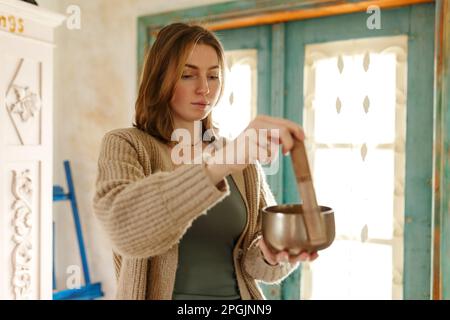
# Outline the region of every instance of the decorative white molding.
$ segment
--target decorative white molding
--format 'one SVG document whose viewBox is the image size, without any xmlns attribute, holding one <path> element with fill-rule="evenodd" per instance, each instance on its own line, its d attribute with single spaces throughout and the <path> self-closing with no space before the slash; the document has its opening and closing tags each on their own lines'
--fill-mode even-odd
<svg viewBox="0 0 450 320">
<path fill-rule="evenodd" d="M 407 61 L 407 57 L 406 44 L 405 46 L 401 46 L 395 45 L 396 46 L 392 46 L 388 47 L 381 52 L 382 55 L 390 54 L 394 54 L 396 57 L 398 63 L 406 63 Z"/>
<path fill-rule="evenodd" d="M 10 119 L 21 144 L 24 145 L 25 143 L 19 127 L 12 115 L 17 114 L 20 116 L 20 120 L 24 123 L 28 122 L 30 119 L 34 119 L 35 117 L 41 109 L 42 105 L 40 94 L 35 93 L 26 85 L 23 86 L 15 84 L 15 82 L 22 68 L 24 62 L 24 58 L 21 58 L 6 91 L 6 108 Z M 41 91 L 42 82 L 42 66 L 40 62 L 38 70 L 39 74 L 37 75 L 39 91 Z"/>
<path fill-rule="evenodd" d="M 22 1 L 12 0 L 0 0 L 0 12 L 12 12 L 18 15 L 25 19 L 39 23 L 39 24 L 54 28 L 62 24 L 62 23 L 66 18 L 66 16 L 52 12 L 41 7 L 35 6 L 28 3 Z"/>
<path fill-rule="evenodd" d="M 32 255 L 31 233 L 32 229 L 32 212 L 31 201 L 33 192 L 32 181 L 30 174 L 30 170 L 26 170 L 19 173 L 13 170 L 12 193 L 15 199 L 12 205 L 13 217 L 12 223 L 13 227 L 13 234 L 12 239 L 15 244 L 12 254 L 13 275 L 12 282 L 13 293 L 16 300 L 30 299 L 32 273 L 31 269 Z"/>
<path fill-rule="evenodd" d="M 344 61 L 342 55 L 339 55 L 337 61 L 337 66 L 339 70 L 339 72 L 341 75 L 344 69 Z"/>
<path fill-rule="evenodd" d="M 23 87 L 21 86 L 13 85 L 12 89 L 15 97 L 15 101 L 7 106 L 10 112 L 14 114 L 19 114 L 22 122 L 26 122 L 30 119 L 34 118 L 36 114 L 37 114 L 41 107 L 41 99 L 36 93 L 32 92 L 28 86 Z"/>
<path fill-rule="evenodd" d="M 370 65 L 371 60 L 370 59 L 370 54 L 367 50 L 364 56 L 363 65 L 363 69 L 364 67 L 365 72 L 368 72 Z"/>
<path fill-rule="evenodd" d="M 53 104 L 55 27 L 63 22 L 66 17 L 18 0 L 0 0 L 0 132 L 0 180 L 7 183 L 0 183 L 0 208 L 4 208 L 6 214 L 0 217 L 0 300 L 19 299 L 31 299 L 52 300 L 52 208 L 53 128 Z"/>
</svg>

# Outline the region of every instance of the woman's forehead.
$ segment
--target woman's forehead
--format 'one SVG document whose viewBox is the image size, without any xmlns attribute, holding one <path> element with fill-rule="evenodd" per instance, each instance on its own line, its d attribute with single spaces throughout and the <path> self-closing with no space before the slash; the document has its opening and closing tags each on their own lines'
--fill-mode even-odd
<svg viewBox="0 0 450 320">
<path fill-rule="evenodd" d="M 216 68 L 220 66 L 218 56 L 215 49 L 212 46 L 200 44 L 195 46 L 194 47 L 186 62 L 185 66 L 196 69 L 205 69 L 207 70 Z"/>
</svg>

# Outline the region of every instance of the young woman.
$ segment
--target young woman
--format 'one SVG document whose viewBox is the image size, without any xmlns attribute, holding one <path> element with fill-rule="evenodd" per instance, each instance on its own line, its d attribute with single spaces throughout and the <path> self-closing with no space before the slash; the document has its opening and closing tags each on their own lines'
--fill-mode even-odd
<svg viewBox="0 0 450 320">
<path fill-rule="evenodd" d="M 280 281 L 296 268 L 299 261 L 316 258 L 317 254 L 302 253 L 298 256 L 289 256 L 287 252 L 273 253 L 262 240 L 260 209 L 275 203 L 258 161 L 261 153 L 252 154 L 249 148 L 236 153 L 235 161 L 221 163 L 206 161 L 196 164 L 174 164 L 172 151 L 181 144 L 171 140 L 173 131 L 183 129 L 194 139 L 183 148 L 189 152 L 195 148 L 212 150 L 208 142 L 202 140 L 203 133 L 210 132 L 217 142 L 221 140 L 212 124 L 211 112 L 221 96 L 224 79 L 224 51 L 218 39 L 210 32 L 201 27 L 176 23 L 162 29 L 146 58 L 136 105 L 135 127 L 111 131 L 104 136 L 98 163 L 98 173 L 94 203 L 95 213 L 113 244 L 115 269 L 118 283 L 117 299 L 264 299 L 256 281 L 275 283 Z M 301 127 L 291 121 L 258 115 L 241 135 L 262 129 L 277 129 L 280 137 L 275 140 L 271 137 L 254 139 L 248 142 L 266 151 L 273 143 L 281 144 L 285 155 L 292 148 L 294 139 L 304 139 Z M 229 141 L 220 146 L 225 153 L 236 146 Z M 200 135 L 194 135 L 194 125 L 201 121 L 203 130 Z"/>
</svg>

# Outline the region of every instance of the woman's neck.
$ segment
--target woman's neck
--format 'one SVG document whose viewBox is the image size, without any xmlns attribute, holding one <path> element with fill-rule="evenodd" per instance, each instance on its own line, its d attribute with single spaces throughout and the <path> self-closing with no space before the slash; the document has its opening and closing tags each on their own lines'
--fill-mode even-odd
<svg viewBox="0 0 450 320">
<path fill-rule="evenodd" d="M 183 137 L 181 141 L 179 141 L 183 144 L 191 144 L 191 146 L 194 146 L 198 144 L 202 141 L 202 121 L 186 122 L 188 121 L 176 121 L 174 124 L 174 130 L 181 129 L 187 130 L 188 133 L 189 131 L 189 135 L 187 138 L 185 133 L 183 133 Z"/>
</svg>

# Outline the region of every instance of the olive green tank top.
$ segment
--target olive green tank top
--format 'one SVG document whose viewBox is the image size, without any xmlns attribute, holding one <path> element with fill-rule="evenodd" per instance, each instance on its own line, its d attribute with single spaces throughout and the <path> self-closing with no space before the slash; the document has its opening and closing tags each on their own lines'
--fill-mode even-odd
<svg viewBox="0 0 450 320">
<path fill-rule="evenodd" d="M 189 300 L 240 299 L 239 291 L 233 263 L 233 249 L 245 227 L 247 220 L 247 213 L 244 201 L 232 177 L 226 177 L 230 188 L 230 195 L 220 202 L 206 213 L 195 220 L 181 240 L 179 246 L 179 255 L 173 295 L 174 300 L 184 299 Z"/>
</svg>

